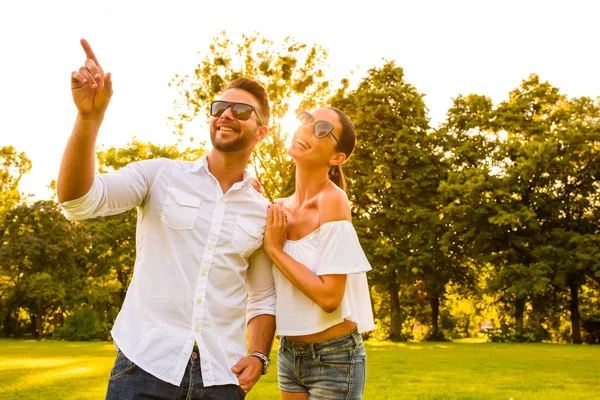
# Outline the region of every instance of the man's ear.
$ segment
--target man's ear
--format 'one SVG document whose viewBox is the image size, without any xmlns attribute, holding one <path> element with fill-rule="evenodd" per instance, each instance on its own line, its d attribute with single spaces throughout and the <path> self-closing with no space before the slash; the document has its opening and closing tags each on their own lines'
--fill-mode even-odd
<svg viewBox="0 0 600 400">
<path fill-rule="evenodd" d="M 257 128 L 257 132 L 256 137 L 258 140 L 259 141 L 261 141 L 268 136 L 269 130 L 268 126 L 262 125 Z"/>
<path fill-rule="evenodd" d="M 334 166 L 343 164 L 346 159 L 346 155 L 342 152 L 339 152 L 332 156 L 329 161 L 330 165 Z"/>
</svg>

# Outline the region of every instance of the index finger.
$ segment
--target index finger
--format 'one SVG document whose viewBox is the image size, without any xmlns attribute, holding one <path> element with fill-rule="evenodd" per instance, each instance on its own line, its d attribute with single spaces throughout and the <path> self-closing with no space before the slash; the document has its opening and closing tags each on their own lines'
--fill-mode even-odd
<svg viewBox="0 0 600 400">
<path fill-rule="evenodd" d="M 97 59 L 91 47 L 88 42 L 84 39 L 80 39 L 82 40 L 80 42 L 85 53 L 87 58 L 92 60 L 97 64 L 95 65 L 100 66 L 100 64 Z"/>
</svg>

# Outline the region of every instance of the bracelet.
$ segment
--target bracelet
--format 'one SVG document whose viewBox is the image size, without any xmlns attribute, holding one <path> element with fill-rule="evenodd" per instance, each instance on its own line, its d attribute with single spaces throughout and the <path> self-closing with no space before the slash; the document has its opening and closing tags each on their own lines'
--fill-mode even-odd
<svg viewBox="0 0 600 400">
<path fill-rule="evenodd" d="M 250 354 L 250 357 L 254 357 L 260 359 L 263 365 L 263 368 L 262 375 L 265 375 L 268 371 L 270 360 L 265 354 L 261 352 L 255 351 Z"/>
</svg>

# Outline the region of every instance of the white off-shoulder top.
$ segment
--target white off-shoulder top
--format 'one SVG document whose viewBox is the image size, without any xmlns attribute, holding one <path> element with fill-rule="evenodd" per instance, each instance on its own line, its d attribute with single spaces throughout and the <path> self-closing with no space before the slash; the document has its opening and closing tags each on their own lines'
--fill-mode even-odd
<svg viewBox="0 0 600 400">
<path fill-rule="evenodd" d="M 326 312 L 289 282 L 273 263 L 273 270 L 277 297 L 276 306 L 276 334 L 283 336 L 293 336 L 317 333 L 341 323 L 345 318 L 356 323 L 359 333 L 375 329 L 366 274 L 371 267 L 361 247 L 355 230 L 351 222 L 343 220 L 325 223 L 308 235 L 298 240 L 287 240 L 282 249 L 295 260 L 304 265 L 317 275 L 338 274 L 347 274 L 345 293 L 339 308 L 330 314 Z"/>
</svg>

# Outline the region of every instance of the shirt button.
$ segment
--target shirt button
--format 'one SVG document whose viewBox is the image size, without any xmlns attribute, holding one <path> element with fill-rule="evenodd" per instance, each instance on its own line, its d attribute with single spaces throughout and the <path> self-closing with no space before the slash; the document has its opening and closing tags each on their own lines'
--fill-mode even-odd
<svg viewBox="0 0 600 400">
<path fill-rule="evenodd" d="M 207 271 L 202 271 L 202 276 L 205 277 L 207 276 Z"/>
<path fill-rule="evenodd" d="M 213 245 L 209 245 L 211 246 L 208 246 L 208 250 L 211 251 L 213 251 L 215 247 Z"/>
<path fill-rule="evenodd" d="M 198 333 L 199 332 L 199 328 L 195 328 L 194 331 L 194 332 Z"/>
<path fill-rule="evenodd" d="M 201 299 L 197 299 L 197 304 L 202 304 L 202 300 Z"/>
</svg>

